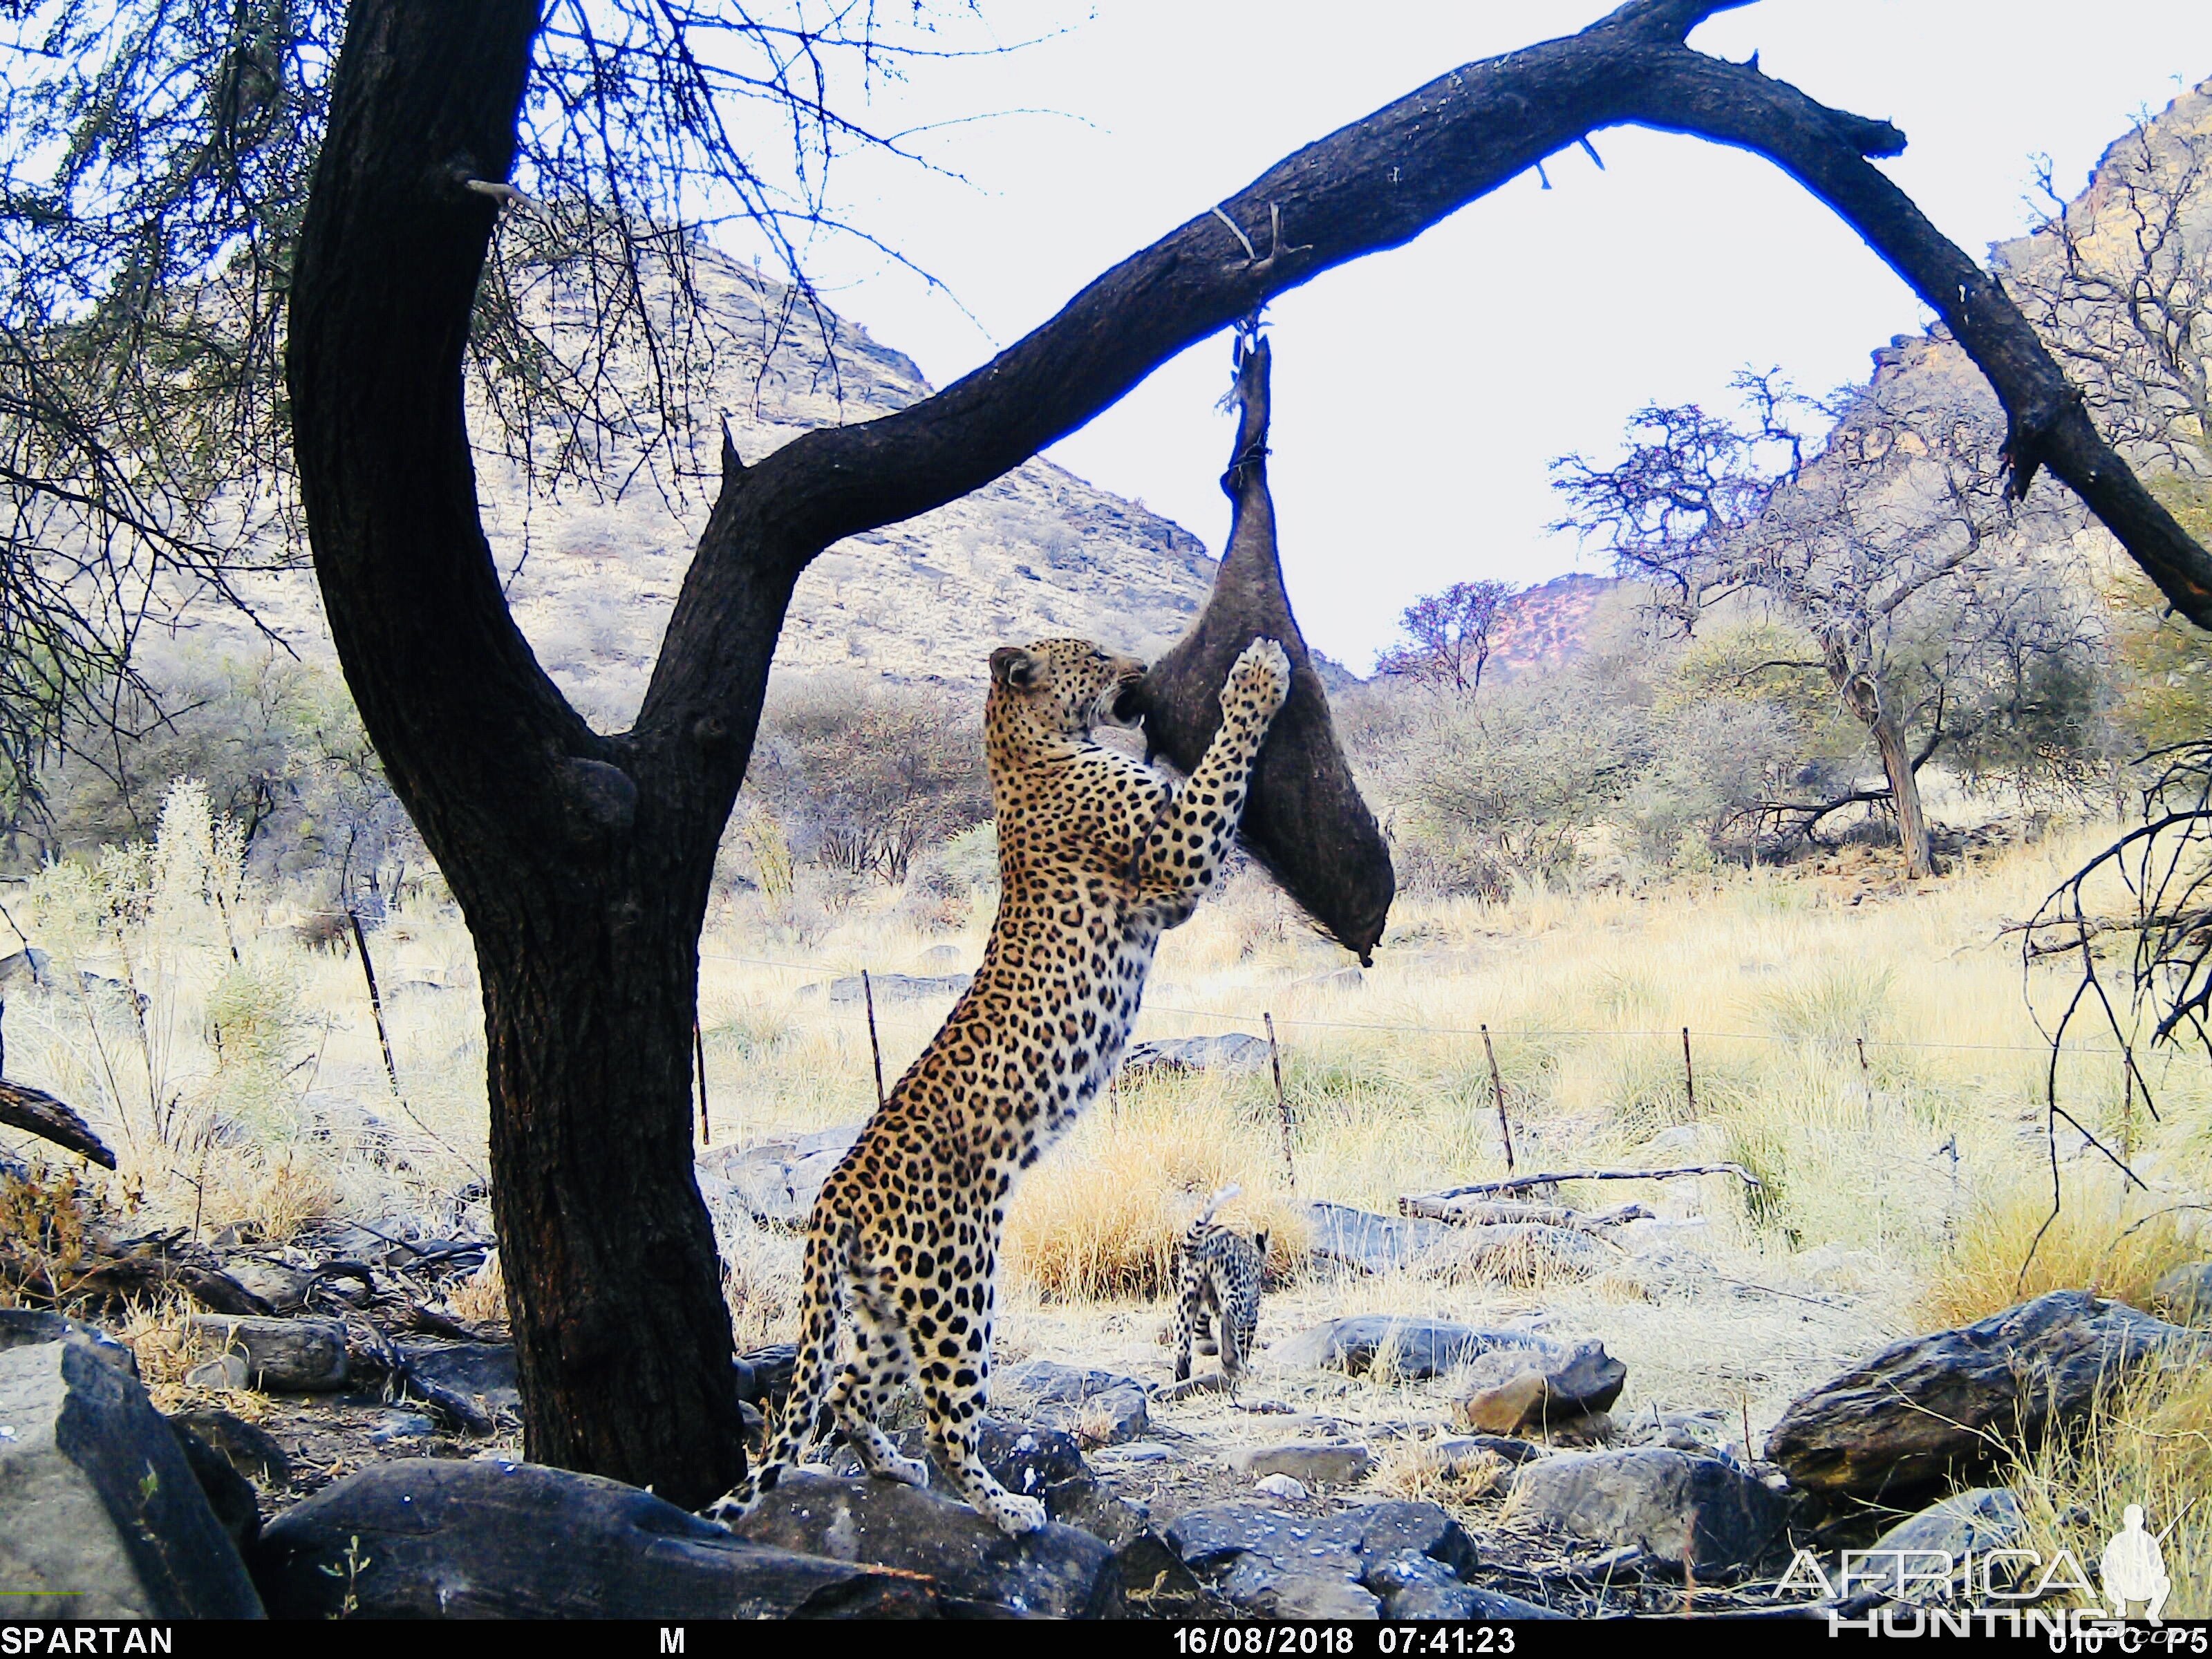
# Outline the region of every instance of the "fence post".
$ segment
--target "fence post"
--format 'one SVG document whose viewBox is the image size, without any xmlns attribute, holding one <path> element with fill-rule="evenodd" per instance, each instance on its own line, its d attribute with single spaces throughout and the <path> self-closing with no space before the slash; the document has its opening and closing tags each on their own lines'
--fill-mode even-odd
<svg viewBox="0 0 2212 1659">
<path fill-rule="evenodd" d="M 1263 1020 L 1267 1036 L 1276 1100 L 1280 1124 L 1283 1153 L 1289 1185 L 1293 1194 L 1297 1190 L 1292 1148 L 1292 1124 L 1281 1074 L 1278 1046 L 1271 1012 L 1263 1012 Z"/>
<path fill-rule="evenodd" d="M 346 914 L 363 969 L 374 1018 L 389 1080 L 395 1097 L 404 1098 L 396 1071 L 396 1066 L 381 1005 L 380 995 L 365 935 L 356 910 L 349 905 Z"/>
<path fill-rule="evenodd" d="M 1510 1176 L 1515 1170 L 1515 1155 L 1511 1140 L 1505 1099 L 1499 1067 L 1496 1060 L 1490 1034 L 1486 1022 L 1480 1027 L 1493 1086 L 1493 1092 L 1504 1146 L 1506 1171 Z"/>
<path fill-rule="evenodd" d="M 868 970 L 863 969 L 861 975 L 873 1066 L 875 1085 L 879 1112 L 886 1103 L 880 1051 L 872 995 L 872 983 Z"/>
<path fill-rule="evenodd" d="M 1870 1134 L 1875 1127 L 1875 1107 L 1870 1077 L 1870 1070 L 1865 1051 L 1865 1040 L 1863 1035 L 1856 1039 L 1858 1059 L 1861 1066 L 1867 1128 Z"/>
<path fill-rule="evenodd" d="M 1691 1119 L 1694 1121 L 1697 1115 L 1697 1107 L 1689 1028 L 1686 1025 L 1682 1030 L 1682 1046 L 1685 1068 L 1686 1092 Z"/>
</svg>

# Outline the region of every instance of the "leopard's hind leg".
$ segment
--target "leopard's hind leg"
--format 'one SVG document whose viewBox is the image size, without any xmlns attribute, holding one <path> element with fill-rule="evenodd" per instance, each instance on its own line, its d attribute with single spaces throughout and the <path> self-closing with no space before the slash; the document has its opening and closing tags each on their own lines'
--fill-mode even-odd
<svg viewBox="0 0 2212 1659">
<path fill-rule="evenodd" d="M 774 1490 L 783 1470 L 796 1462 L 815 1437 L 836 1352 L 845 1258 L 850 1248 L 851 1227 L 848 1221 L 811 1230 L 805 1249 L 799 1330 L 790 1391 L 772 1428 L 764 1439 L 760 1461 L 740 1486 L 707 1508 L 708 1517 L 725 1521 L 745 1512 L 761 1495 Z"/>
<path fill-rule="evenodd" d="M 902 1455 L 876 1420 L 885 1402 L 915 1374 L 911 1347 L 902 1322 L 873 1274 L 857 1271 L 852 1275 L 854 1353 L 830 1395 L 829 1407 L 869 1474 L 918 1487 L 927 1485 L 928 1469 L 926 1462 Z"/>
</svg>

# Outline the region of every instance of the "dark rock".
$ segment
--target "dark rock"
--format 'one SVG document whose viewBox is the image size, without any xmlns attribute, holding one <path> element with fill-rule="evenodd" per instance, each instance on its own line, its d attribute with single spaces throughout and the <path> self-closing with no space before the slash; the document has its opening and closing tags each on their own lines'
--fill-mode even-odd
<svg viewBox="0 0 2212 1659">
<path fill-rule="evenodd" d="M 139 1375 L 135 1353 L 131 1347 L 100 1328 L 73 1320 L 56 1312 L 18 1308 L 0 1309 L 0 1352 L 58 1342 L 69 1342 L 86 1347 L 98 1358 L 134 1380 Z"/>
<path fill-rule="evenodd" d="M 128 1370 L 94 1343 L 64 1335 L 62 1340 L 0 1348 L 0 1586 L 13 1591 L 7 1614 L 15 1619 L 252 1618 L 263 1612 L 240 1558 L 211 1509 L 179 1441 Z"/>
<path fill-rule="evenodd" d="M 1512 1489 L 1525 1514 L 1553 1522 L 1588 1539 L 1633 1547 L 1673 1567 L 1693 1566 L 1701 1577 L 1756 1564 L 1775 1540 L 1785 1518 L 1785 1501 L 1762 1483 L 1720 1459 L 1654 1448 L 1553 1455 L 1521 1466 Z"/>
<path fill-rule="evenodd" d="M 1768 1438 L 1768 1455 L 1798 1486 L 1822 1493 L 1894 1497 L 1990 1464 L 2001 1443 L 2033 1447 L 2051 1426 L 2083 1416 L 2100 1391 L 2143 1362 L 2202 1364 L 2209 1339 L 2077 1290 L 2055 1291 L 1963 1328 L 1900 1341 L 1791 1403 Z"/>
<path fill-rule="evenodd" d="M 1543 1425 L 1609 1409 L 1624 1389 L 1628 1369 L 1593 1340 L 1572 1345 L 1547 1344 L 1534 1347 L 1503 1346 L 1477 1354 L 1467 1365 L 1466 1392 L 1454 1403 L 1454 1414 L 1468 1427 L 1490 1435 L 1510 1436 L 1525 1426 Z"/>
<path fill-rule="evenodd" d="M 864 1120 L 803 1135 L 781 1137 L 746 1146 L 717 1148 L 700 1156 L 696 1170 L 700 1192 L 711 1214 L 734 1210 L 765 1224 L 797 1228 L 804 1225 L 823 1184 L 858 1139 Z"/>
<path fill-rule="evenodd" d="M 740 1389 L 740 1399 L 758 1405 L 779 1404 L 789 1393 L 797 1353 L 796 1344 L 781 1343 L 753 1350 L 742 1356 L 739 1362 L 750 1374 L 750 1394 Z"/>
<path fill-rule="evenodd" d="M 1474 1544 L 1437 1504 L 1397 1502 L 1370 1505 L 1318 1520 L 1298 1517 L 1249 1500 L 1188 1510 L 1166 1529 L 1169 1541 L 1194 1573 L 1242 1612 L 1260 1616 L 1368 1619 L 1380 1615 L 1383 1596 L 1412 1582 L 1409 1558 L 1425 1558 L 1455 1578 L 1473 1571 L 1478 1563 Z"/>
<path fill-rule="evenodd" d="M 2152 1310 L 2183 1326 L 2199 1326 L 2212 1322 L 2212 1261 L 2185 1264 L 2171 1269 L 2158 1279 L 2148 1298 Z"/>
<path fill-rule="evenodd" d="M 287 1487 L 292 1476 L 289 1459 L 281 1444 L 269 1432 L 226 1411 L 211 1408 L 197 1408 L 175 1413 L 169 1421 L 191 1431 L 200 1440 L 224 1457 L 239 1474 L 275 1488 Z"/>
<path fill-rule="evenodd" d="M 231 1279 L 251 1295 L 259 1297 L 277 1315 L 297 1313 L 302 1307 L 313 1279 L 310 1273 L 282 1263 L 249 1257 L 235 1257 L 226 1262 L 224 1270 Z"/>
<path fill-rule="evenodd" d="M 1140 1075 L 1148 1072 L 1213 1072 L 1234 1075 L 1254 1073 L 1267 1066 L 1270 1054 L 1265 1039 L 1248 1034 L 1233 1032 L 1220 1035 L 1144 1042 L 1129 1045 L 1121 1064 L 1124 1073 Z"/>
<path fill-rule="evenodd" d="M 1380 1379 L 1425 1380 L 1486 1355 L 1499 1353 L 1528 1357 L 1531 1364 L 1561 1359 L 1559 1346 L 1526 1332 L 1487 1330 L 1429 1319 L 1371 1315 L 1340 1318 L 1313 1328 L 1272 1346 L 1268 1356 L 1278 1364 L 1340 1370 L 1354 1376 L 1375 1370 Z M 1600 1383 L 1603 1372 L 1589 1369 L 1587 1380 Z"/>
<path fill-rule="evenodd" d="M 1071 1366 L 1036 1358 L 994 1374 L 993 1398 L 1001 1409 L 1047 1426 L 1073 1433 L 1091 1444 L 1112 1444 L 1142 1437 L 1149 1429 L 1147 1396 L 1144 1385 L 1137 1380 L 1102 1370 Z"/>
<path fill-rule="evenodd" d="M 522 1462 L 414 1459 L 374 1466 L 326 1488 L 271 1522 L 253 1556 L 257 1579 L 278 1618 L 384 1617 L 690 1620 L 801 1617 L 929 1617 L 936 1609 L 932 1587 L 915 1577 L 757 1546 L 645 1492 L 610 1480 Z"/>
<path fill-rule="evenodd" d="M 284 1392 L 326 1392 L 343 1389 L 348 1376 L 345 1326 L 339 1320 L 201 1315 L 191 1316 L 189 1327 L 217 1350 L 244 1354 L 248 1386 L 264 1390 Z"/>
<path fill-rule="evenodd" d="M 520 1413 L 517 1357 L 511 1343 L 456 1343 L 444 1346 L 401 1345 L 401 1352 L 412 1375 L 432 1389 L 456 1396 L 489 1419 L 520 1422 Z"/>
<path fill-rule="evenodd" d="M 1390 1218 L 1331 1202 L 1308 1203 L 1309 1252 L 1319 1260 L 1353 1272 L 1380 1275 L 1417 1265 L 1451 1246 L 1451 1229 L 1444 1224 L 1423 1218 Z"/>
<path fill-rule="evenodd" d="M 1565 1618 L 1564 1614 L 1512 1595 L 1462 1583 L 1451 1571 L 1431 1557 L 1408 1553 L 1393 1559 L 1368 1574 L 1365 1586 L 1382 1598 L 1383 1619 L 1469 1621 Z"/>
<path fill-rule="evenodd" d="M 1238 1474 L 1255 1479 L 1276 1474 L 1286 1475 L 1308 1488 L 1357 1484 L 1372 1472 L 1376 1461 L 1365 1446 L 1324 1442 L 1301 1442 L 1281 1445 L 1243 1449 L 1229 1455 L 1229 1466 Z"/>
<path fill-rule="evenodd" d="M 222 1453 L 176 1419 L 170 1419 L 170 1427 L 213 1514 L 243 1559 L 258 1536 L 261 1524 L 258 1500 L 251 1482 L 234 1467 Z"/>
<path fill-rule="evenodd" d="M 1955 1493 L 1887 1530 L 1872 1547 L 1874 1551 L 1940 1551 L 1960 1561 L 1970 1553 L 1979 1554 L 2019 1546 L 2026 1534 L 2026 1522 L 2016 1495 L 2006 1487 L 1982 1487 Z"/>
<path fill-rule="evenodd" d="M 1018 1538 L 1011 1538 L 963 1503 L 932 1491 L 865 1477 L 847 1480 L 792 1469 L 732 1528 L 742 1538 L 775 1547 L 927 1575 L 943 1593 L 974 1611 L 1068 1618 L 1103 1618 L 1121 1611 L 1121 1587 L 1115 1552 L 1095 1536 L 1055 1522 Z"/>
<path fill-rule="evenodd" d="M 871 975 L 869 986 L 878 1004 L 955 997 L 966 990 L 973 976 L 968 974 L 928 976 L 892 973 Z M 866 999 L 861 978 L 856 975 L 834 979 L 827 988 L 827 1000 L 831 1006 L 862 1006 Z M 807 997 L 822 994 L 820 986 L 803 987 L 801 994 Z"/>
</svg>

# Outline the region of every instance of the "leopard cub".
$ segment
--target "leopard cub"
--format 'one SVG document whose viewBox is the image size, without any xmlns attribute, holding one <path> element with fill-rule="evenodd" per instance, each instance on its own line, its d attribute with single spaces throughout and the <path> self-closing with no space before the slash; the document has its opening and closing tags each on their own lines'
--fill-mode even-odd
<svg viewBox="0 0 2212 1659">
<path fill-rule="evenodd" d="M 1218 1352 L 1222 1374 L 1234 1381 L 1251 1351 L 1256 1330 L 1268 1237 L 1263 1230 L 1249 1240 L 1213 1220 L 1218 1210 L 1242 1190 L 1234 1185 L 1217 1192 L 1185 1231 L 1177 1250 L 1178 1297 L 1174 1326 L 1176 1382 L 1188 1378 L 1194 1337 L 1200 1352 Z"/>
</svg>

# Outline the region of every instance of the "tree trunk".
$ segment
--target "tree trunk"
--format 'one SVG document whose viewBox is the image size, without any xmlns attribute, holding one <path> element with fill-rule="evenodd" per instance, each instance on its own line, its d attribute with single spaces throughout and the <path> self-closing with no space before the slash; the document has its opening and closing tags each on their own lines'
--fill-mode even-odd
<svg viewBox="0 0 2212 1659">
<path fill-rule="evenodd" d="M 715 1242 L 694 1182 L 691 1056 L 700 911 L 628 880 L 611 904 L 591 896 L 527 904 L 504 927 L 471 916 L 484 989 L 497 1228 L 517 1345 L 527 1454 L 532 1461 L 613 1475 L 694 1509 L 730 1490 L 745 1468 Z"/>
<path fill-rule="evenodd" d="M 1886 775 L 1910 879 L 1923 878 L 1935 874 L 1932 854 L 1914 765 L 1901 730 L 1872 672 L 1852 667 L 1842 643 L 1832 641 L 1824 647 L 1823 657 L 1832 684 L 1846 708 L 1868 728 L 1875 741 Z"/>
<path fill-rule="evenodd" d="M 1888 782 L 1901 843 L 1905 857 L 1907 878 L 1918 879 L 1936 874 L 1928 829 L 1911 759 L 1900 728 L 1886 707 L 1879 708 L 1870 727 Z"/>
</svg>

